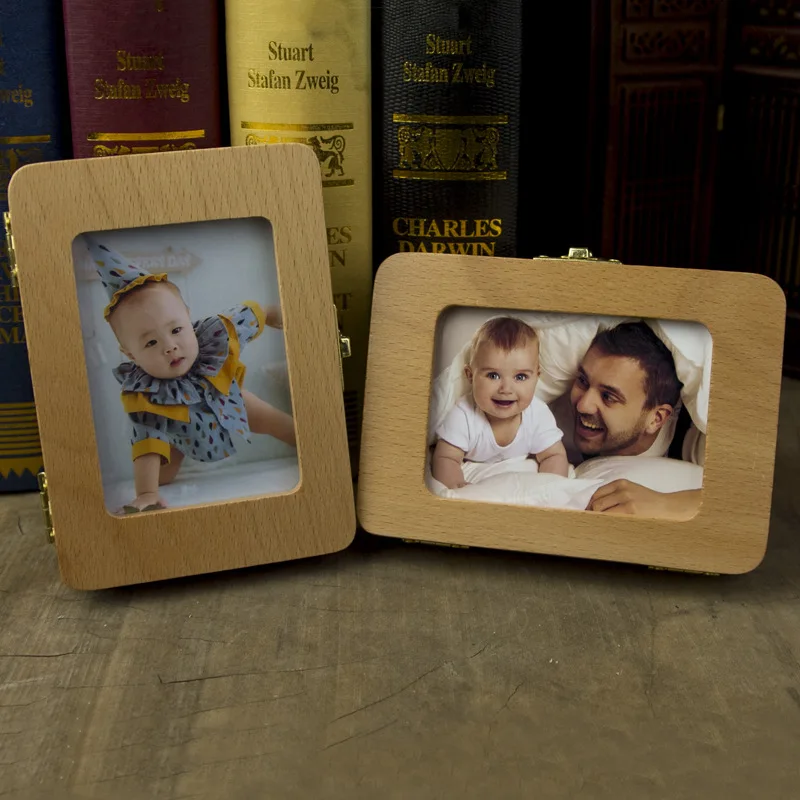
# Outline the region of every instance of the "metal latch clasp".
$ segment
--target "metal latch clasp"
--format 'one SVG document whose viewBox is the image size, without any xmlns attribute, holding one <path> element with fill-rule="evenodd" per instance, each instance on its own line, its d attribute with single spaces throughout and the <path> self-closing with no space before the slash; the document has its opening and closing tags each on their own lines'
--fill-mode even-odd
<svg viewBox="0 0 800 800">
<path fill-rule="evenodd" d="M 588 248 L 569 248 L 568 254 L 560 256 L 559 259 L 570 260 L 581 260 L 598 262 L 621 263 L 618 259 L 603 259 L 594 257 Z M 540 256 L 532 260 L 549 259 L 552 257 L 546 256 Z"/>
<path fill-rule="evenodd" d="M 48 489 L 47 477 L 45 471 L 40 471 L 37 475 L 37 479 L 41 505 L 48 537 L 50 543 L 55 543 L 55 533 L 53 524 L 51 508 Z"/>
<path fill-rule="evenodd" d="M 351 343 L 350 338 L 346 336 L 339 330 L 338 334 L 339 342 L 339 361 L 341 382 L 343 391 L 345 383 L 344 380 L 343 359 L 351 357 L 352 355 Z"/>
<path fill-rule="evenodd" d="M 340 330 L 339 335 L 340 351 L 340 355 L 342 359 L 351 357 L 352 355 L 351 345 L 350 338 L 343 335 Z"/>
<path fill-rule="evenodd" d="M 3 216 L 6 244 L 6 249 L 10 270 L 11 284 L 14 288 L 18 288 L 18 270 L 11 223 L 11 216 L 9 211 L 4 211 Z"/>
<path fill-rule="evenodd" d="M 336 322 L 338 338 L 338 349 L 340 373 L 342 388 L 344 391 L 344 383 L 343 360 L 352 356 L 351 341 L 349 337 L 344 335 L 339 325 L 338 314 L 338 310 L 335 304 L 333 306 L 334 318 Z"/>
</svg>

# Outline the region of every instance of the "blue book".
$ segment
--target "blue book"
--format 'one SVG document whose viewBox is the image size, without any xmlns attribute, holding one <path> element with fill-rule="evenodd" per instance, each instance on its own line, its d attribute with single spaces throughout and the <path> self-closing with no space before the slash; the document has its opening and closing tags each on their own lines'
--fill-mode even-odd
<svg viewBox="0 0 800 800">
<path fill-rule="evenodd" d="M 69 155 L 69 123 L 61 0 L 1 0 L 0 5 L 0 214 L 8 210 L 8 183 L 15 170 L 28 163 L 65 158 Z M 11 268 L 4 235 L 0 232 L 0 492 L 37 489 L 36 473 L 43 467 L 19 296 L 11 280 Z"/>
</svg>

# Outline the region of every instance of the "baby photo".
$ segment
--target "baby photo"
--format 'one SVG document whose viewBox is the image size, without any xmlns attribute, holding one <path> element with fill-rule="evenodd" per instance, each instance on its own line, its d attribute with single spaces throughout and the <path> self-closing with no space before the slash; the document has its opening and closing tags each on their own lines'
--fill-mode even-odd
<svg viewBox="0 0 800 800">
<path fill-rule="evenodd" d="M 271 228 L 264 218 L 186 224 L 134 230 L 84 233 L 72 243 L 90 391 L 107 509 L 113 514 L 128 514 L 291 491 L 300 481 Z"/>
<path fill-rule="evenodd" d="M 449 308 L 437 323 L 428 436 L 429 458 L 424 469 L 429 490 L 444 498 L 689 520 L 697 512 L 701 499 L 711 362 L 711 337 L 705 326 L 691 322 L 481 309 Z"/>
<path fill-rule="evenodd" d="M 521 457 L 534 456 L 540 473 L 550 473 L 567 477 L 569 465 L 562 440 L 563 435 L 547 405 L 534 396 L 539 377 L 539 341 L 535 330 L 522 320 L 509 316 L 493 318 L 481 325 L 471 341 L 464 367 L 470 389 L 450 411 L 436 431 L 437 439 L 432 459 L 432 476 L 451 490 L 466 486 L 463 463 L 489 463 Z"/>
</svg>

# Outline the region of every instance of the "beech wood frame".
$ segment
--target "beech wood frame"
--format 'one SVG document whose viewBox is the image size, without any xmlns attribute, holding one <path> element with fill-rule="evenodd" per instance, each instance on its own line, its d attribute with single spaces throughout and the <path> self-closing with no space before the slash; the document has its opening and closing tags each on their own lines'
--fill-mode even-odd
<svg viewBox="0 0 800 800">
<path fill-rule="evenodd" d="M 63 581 L 75 588 L 92 590 L 295 559 L 340 550 L 351 542 L 356 526 L 342 392 L 338 332 L 330 280 L 319 163 L 311 148 L 297 143 L 256 147 L 237 147 L 44 163 L 22 167 L 10 181 L 9 200 L 28 346 L 59 564 Z M 119 517 L 106 511 L 90 398 L 71 248 L 74 238 L 83 232 L 263 216 L 271 222 L 300 465 L 300 482 L 291 492 Z"/>
<path fill-rule="evenodd" d="M 765 551 L 769 526 L 778 415 L 786 298 L 774 280 L 756 274 L 646 267 L 577 259 L 514 259 L 402 253 L 391 256 L 379 267 L 374 290 L 357 503 L 359 522 L 371 533 L 424 541 L 600 559 L 703 572 L 742 573 L 757 567 Z M 701 506 L 692 520 L 679 521 L 444 499 L 429 492 L 424 480 L 435 329 L 441 312 L 453 306 L 700 321 L 711 332 L 713 349 L 708 424 Z"/>
</svg>

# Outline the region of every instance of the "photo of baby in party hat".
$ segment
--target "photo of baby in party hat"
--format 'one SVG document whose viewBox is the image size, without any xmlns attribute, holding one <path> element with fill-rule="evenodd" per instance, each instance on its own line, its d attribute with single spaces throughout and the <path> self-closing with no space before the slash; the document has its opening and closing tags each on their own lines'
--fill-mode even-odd
<svg viewBox="0 0 800 800">
<path fill-rule="evenodd" d="M 175 480 L 185 459 L 200 462 L 220 462 L 235 456 L 238 442 L 251 442 L 253 434 L 270 436 L 292 447 L 296 447 L 293 417 L 244 388 L 247 369 L 241 360 L 242 351 L 268 327 L 280 330 L 284 326 L 280 305 L 261 305 L 251 299 L 201 319 L 194 320 L 178 286 L 163 272 L 152 273 L 135 265 L 94 235 L 83 234 L 83 239 L 109 299 L 103 313 L 126 360 L 111 370 L 121 390 L 121 403 L 130 423 L 130 452 L 136 495 L 116 513 L 139 513 L 168 507 L 159 489 Z"/>
</svg>

